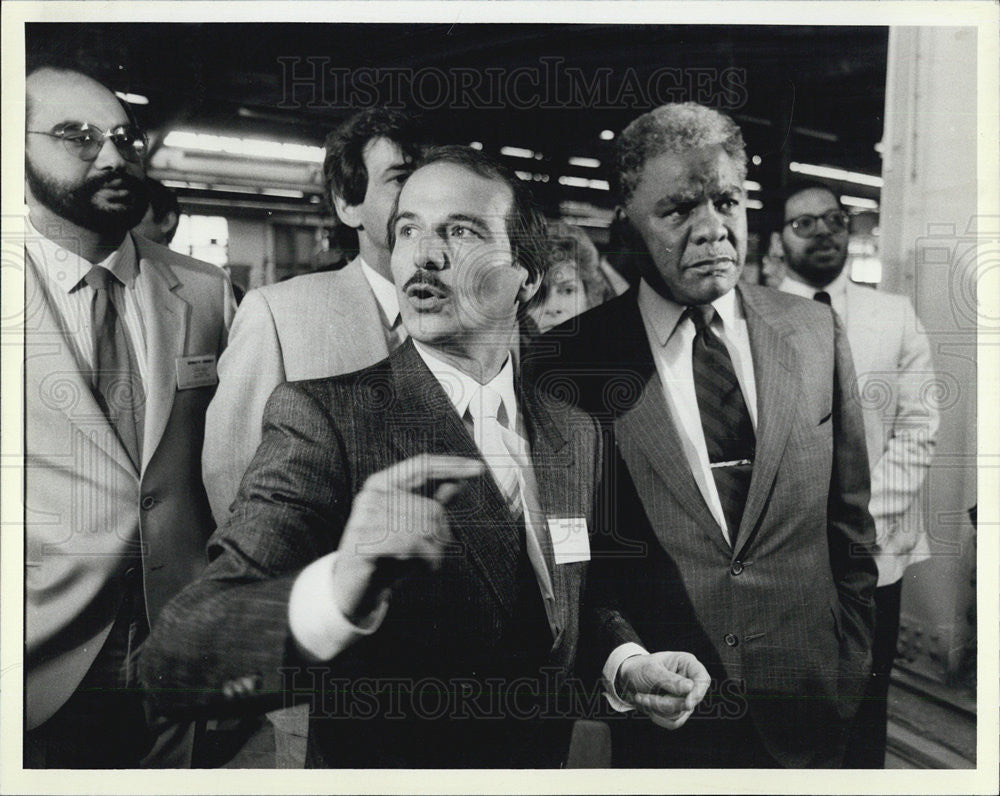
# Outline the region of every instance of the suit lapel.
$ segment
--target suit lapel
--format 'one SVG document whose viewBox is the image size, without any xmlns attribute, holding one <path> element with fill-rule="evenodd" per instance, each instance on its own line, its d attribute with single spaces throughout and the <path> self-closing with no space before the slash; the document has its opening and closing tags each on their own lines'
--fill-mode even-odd
<svg viewBox="0 0 1000 796">
<path fill-rule="evenodd" d="M 747 502 L 743 514 L 738 538 L 741 542 L 739 549 L 733 551 L 734 560 L 752 541 L 752 533 L 763 511 L 788 439 L 797 403 L 798 383 L 795 377 L 795 352 L 785 339 L 785 333 L 781 328 L 780 316 L 765 306 L 766 298 L 759 292 L 740 289 L 748 330 L 758 397 L 758 419 L 756 453 Z"/>
<path fill-rule="evenodd" d="M 520 405 L 528 425 L 533 475 L 543 522 L 556 517 L 586 517 L 590 515 L 589 507 L 581 504 L 581 486 L 590 485 L 595 471 L 594 450 L 592 442 L 588 452 L 584 435 L 572 435 L 568 442 L 560 431 L 567 424 L 559 424 L 539 396 L 538 392 L 523 384 L 519 393 Z M 556 623 L 561 631 L 570 625 L 572 608 L 569 601 L 575 598 L 568 566 L 556 566 L 551 538 L 547 528 L 540 528 L 546 565 L 551 579 L 557 614 Z"/>
<path fill-rule="evenodd" d="M 51 305 L 34 263 L 26 251 L 25 287 L 27 299 L 33 303 L 37 301 L 39 315 L 36 331 L 25 330 L 25 379 L 26 399 L 61 411 L 72 425 L 78 428 L 84 438 L 89 440 L 99 447 L 126 471 L 138 476 L 136 468 L 94 397 L 89 379 L 81 370 L 63 326 Z M 36 326 L 26 321 L 26 326 Z"/>
<path fill-rule="evenodd" d="M 330 372 L 336 372 L 342 369 L 342 347 L 344 339 L 350 339 L 353 360 L 377 362 L 383 359 L 390 353 L 386 341 L 382 312 L 360 263 L 360 258 L 356 258 L 343 268 L 341 279 L 327 281 L 328 290 L 349 296 L 350 300 L 345 301 L 343 295 L 331 295 L 326 304 L 335 315 L 329 322 L 327 342 L 324 347 L 330 359 Z M 373 323 L 358 323 L 358 318 L 373 319 Z"/>
<path fill-rule="evenodd" d="M 425 453 L 465 456 L 483 461 L 482 456 L 444 391 L 408 339 L 389 359 L 395 399 L 388 413 L 387 421 L 390 444 L 405 458 Z M 516 577 L 519 554 L 518 528 L 513 521 L 504 499 L 490 474 L 486 473 L 462 490 L 448 506 L 452 532 L 458 545 L 454 553 L 470 561 L 490 587 L 499 603 L 509 614 L 513 614 L 516 595 Z"/>
<path fill-rule="evenodd" d="M 184 354 L 187 323 L 191 307 L 174 292 L 181 284 L 169 267 L 147 256 L 141 243 L 137 242 L 137 252 L 140 263 L 140 279 L 144 279 L 153 312 L 145 313 L 147 340 L 148 384 L 142 456 L 143 470 L 148 464 L 160 441 L 172 408 L 176 389 L 176 358 Z"/>
<path fill-rule="evenodd" d="M 643 382 L 639 399 L 617 418 L 614 425 L 617 443 L 632 475 L 642 472 L 636 457 L 641 454 L 658 476 L 662 486 L 671 492 L 682 507 L 706 533 L 715 545 L 728 555 L 729 549 L 689 467 L 681 438 L 667 404 L 638 306 L 633 301 L 622 314 L 620 327 L 623 331 L 622 341 L 626 348 L 613 360 L 637 363 L 635 373 Z M 660 523 L 654 523 L 654 527 L 660 532 Z"/>
</svg>

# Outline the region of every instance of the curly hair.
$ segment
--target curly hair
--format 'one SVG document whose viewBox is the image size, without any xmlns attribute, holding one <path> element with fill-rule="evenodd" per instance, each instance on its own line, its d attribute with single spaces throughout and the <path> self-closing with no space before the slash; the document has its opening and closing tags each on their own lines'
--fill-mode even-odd
<svg viewBox="0 0 1000 796">
<path fill-rule="evenodd" d="M 738 163 L 741 179 L 746 177 L 747 159 L 745 144 L 740 129 L 729 116 L 721 112 L 693 102 L 666 104 L 644 114 L 631 122 L 617 139 L 614 156 L 613 187 L 621 202 L 628 203 L 638 183 L 642 169 L 647 161 L 662 154 L 713 145 L 721 145 L 724 151 Z"/>
</svg>

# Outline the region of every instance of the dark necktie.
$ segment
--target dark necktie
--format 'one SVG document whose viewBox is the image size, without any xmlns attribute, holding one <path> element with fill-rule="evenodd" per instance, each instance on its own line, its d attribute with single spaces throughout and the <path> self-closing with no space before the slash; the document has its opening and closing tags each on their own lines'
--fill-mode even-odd
<svg viewBox="0 0 1000 796">
<path fill-rule="evenodd" d="M 749 489 L 755 449 L 755 435 L 749 413 L 729 354 L 723 342 L 709 327 L 715 311 L 711 306 L 689 307 L 686 313 L 697 327 L 692 352 L 693 374 L 698 405 L 710 464 L 727 525 L 731 544 L 735 548 L 737 535 Z"/>
<path fill-rule="evenodd" d="M 831 298 L 830 294 L 825 291 L 820 290 L 816 292 L 813 297 L 814 300 L 827 305 L 831 305 Z"/>
<path fill-rule="evenodd" d="M 94 345 L 94 392 L 96 398 L 137 470 L 141 468 L 141 444 L 143 429 L 145 396 L 134 353 L 121 317 L 112 294 L 112 288 L 117 279 L 108 269 L 95 265 L 85 276 L 85 280 L 95 293 L 92 310 Z"/>
</svg>

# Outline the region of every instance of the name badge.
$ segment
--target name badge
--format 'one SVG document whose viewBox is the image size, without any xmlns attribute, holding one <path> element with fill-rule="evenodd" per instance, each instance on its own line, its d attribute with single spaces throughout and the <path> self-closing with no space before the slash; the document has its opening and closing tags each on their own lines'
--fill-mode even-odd
<svg viewBox="0 0 1000 796">
<path fill-rule="evenodd" d="M 216 358 L 215 354 L 181 357 L 176 357 L 176 373 L 178 390 L 183 390 L 215 385 L 218 381 L 216 366 Z"/>
<path fill-rule="evenodd" d="M 585 517 L 570 517 L 568 518 L 548 518 L 548 526 L 556 565 L 590 561 L 590 550 L 587 524 Z"/>
</svg>

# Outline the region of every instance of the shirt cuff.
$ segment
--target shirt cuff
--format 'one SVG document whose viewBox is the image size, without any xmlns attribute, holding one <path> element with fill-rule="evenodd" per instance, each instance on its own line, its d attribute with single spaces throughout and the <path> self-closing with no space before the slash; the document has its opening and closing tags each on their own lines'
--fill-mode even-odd
<svg viewBox="0 0 1000 796">
<path fill-rule="evenodd" d="M 605 696 L 612 708 L 619 712 L 627 712 L 633 710 L 634 706 L 622 699 L 618 694 L 615 688 L 616 678 L 621 665 L 627 658 L 648 654 L 647 650 L 640 645 L 633 642 L 628 642 L 615 648 L 609 656 L 602 670 L 605 688 Z"/>
<path fill-rule="evenodd" d="M 334 552 L 319 559 L 303 569 L 294 582 L 289 601 L 289 624 L 292 636 L 302 653 L 317 660 L 331 660 L 361 638 L 373 634 L 380 626 L 388 609 L 388 599 L 384 599 L 372 613 L 364 626 L 353 625 L 340 611 L 333 600 L 333 578 L 334 566 L 338 554 Z"/>
</svg>

